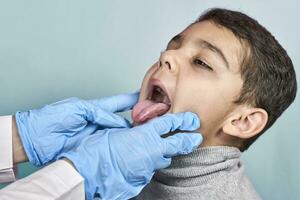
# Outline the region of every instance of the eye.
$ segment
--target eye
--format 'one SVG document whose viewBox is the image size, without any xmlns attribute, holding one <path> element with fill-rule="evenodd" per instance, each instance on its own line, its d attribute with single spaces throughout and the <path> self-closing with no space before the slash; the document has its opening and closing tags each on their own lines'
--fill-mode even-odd
<svg viewBox="0 0 300 200">
<path fill-rule="evenodd" d="M 193 61 L 195 65 L 199 66 L 208 70 L 213 71 L 213 69 L 207 64 L 200 59 L 196 59 Z"/>
</svg>

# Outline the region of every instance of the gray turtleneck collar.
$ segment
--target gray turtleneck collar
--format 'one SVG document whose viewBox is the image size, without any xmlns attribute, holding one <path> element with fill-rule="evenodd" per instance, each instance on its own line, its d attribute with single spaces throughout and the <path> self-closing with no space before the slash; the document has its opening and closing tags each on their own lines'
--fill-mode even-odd
<svg viewBox="0 0 300 200">
<path fill-rule="evenodd" d="M 188 155 L 174 157 L 171 164 L 168 168 L 157 171 L 154 176 L 149 185 L 147 185 L 137 197 L 136 200 L 169 199 L 196 200 L 203 199 L 207 200 L 224 199 L 237 199 L 241 200 L 246 199 L 260 199 L 247 178 L 244 173 L 244 169 L 240 159 L 241 152 L 236 147 L 218 146 L 213 147 L 206 147 L 200 148 Z"/>
</svg>

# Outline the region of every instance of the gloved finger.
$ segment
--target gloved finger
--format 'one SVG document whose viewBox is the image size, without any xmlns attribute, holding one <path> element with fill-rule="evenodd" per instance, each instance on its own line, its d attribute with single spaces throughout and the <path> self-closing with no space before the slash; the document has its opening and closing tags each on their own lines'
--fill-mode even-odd
<svg viewBox="0 0 300 200">
<path fill-rule="evenodd" d="M 131 127 L 131 125 L 129 121 L 123 117 L 105 110 L 98 108 L 92 107 L 94 108 L 88 108 L 86 116 L 86 120 L 89 122 L 93 123 L 105 128 L 127 128 Z"/>
<path fill-rule="evenodd" d="M 61 152 L 59 153 L 66 152 L 67 152 L 73 149 L 78 147 L 78 146 L 84 138 L 95 133 L 97 131 L 98 127 L 98 125 L 92 124 L 88 124 L 88 125 L 76 134 L 71 137 L 65 137 L 67 138 L 64 143 L 64 146 Z M 51 151 L 51 149 L 48 150 Z"/>
<path fill-rule="evenodd" d="M 168 167 L 169 165 L 170 167 L 171 162 L 171 158 L 162 157 L 162 159 L 155 163 L 154 166 L 155 169 L 153 170 L 163 169 Z"/>
<path fill-rule="evenodd" d="M 108 97 L 105 97 L 100 99 L 88 100 L 88 102 L 92 104 L 96 107 L 99 107 L 106 110 L 106 111 L 113 112 L 121 112 L 129 110 L 137 103 L 139 96 L 139 90 L 138 92 L 122 94 L 117 95 Z"/>
<path fill-rule="evenodd" d="M 193 131 L 199 128 L 200 126 L 200 121 L 196 114 L 195 114 L 191 112 L 183 112 L 185 113 L 167 114 L 162 116 L 154 119 L 142 126 L 152 126 L 159 135 L 162 135 L 178 129 L 180 130 L 189 131 Z"/>
<path fill-rule="evenodd" d="M 178 133 L 176 134 L 163 139 L 165 145 L 165 149 L 164 156 L 168 158 L 178 155 L 183 155 L 191 153 L 194 150 L 202 143 L 203 139 L 202 135 L 199 133 Z"/>
</svg>

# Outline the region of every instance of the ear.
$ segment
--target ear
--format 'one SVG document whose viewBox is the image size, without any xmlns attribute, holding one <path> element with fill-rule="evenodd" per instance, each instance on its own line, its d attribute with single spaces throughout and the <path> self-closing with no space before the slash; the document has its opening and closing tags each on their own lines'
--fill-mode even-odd
<svg viewBox="0 0 300 200">
<path fill-rule="evenodd" d="M 253 137 L 262 131 L 266 124 L 268 119 L 268 115 L 266 111 L 264 109 L 258 108 L 243 107 L 238 110 L 233 115 L 228 118 L 223 126 L 223 132 L 229 135 L 244 139 Z"/>
</svg>

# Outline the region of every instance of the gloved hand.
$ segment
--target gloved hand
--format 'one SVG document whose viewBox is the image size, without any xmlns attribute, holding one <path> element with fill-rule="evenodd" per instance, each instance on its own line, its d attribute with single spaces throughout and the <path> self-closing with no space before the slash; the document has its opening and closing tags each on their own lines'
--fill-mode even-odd
<svg viewBox="0 0 300 200">
<path fill-rule="evenodd" d="M 192 113 L 179 113 L 177 114 L 167 114 L 161 117 L 154 119 L 147 123 L 133 128 L 124 128 L 99 130 L 83 139 L 78 148 L 59 156 L 59 158 L 65 157 L 71 161 L 79 172 L 85 179 L 85 188 L 87 200 L 92 200 L 95 194 L 99 194 L 103 200 L 128 199 L 137 195 L 142 189 L 151 179 L 155 170 L 165 168 L 170 165 L 172 156 L 191 153 L 202 141 L 202 136 L 198 133 L 180 133 L 164 138 L 160 136 L 178 129 L 188 131 L 196 130 L 200 125 L 198 117 Z"/>
<path fill-rule="evenodd" d="M 46 163 L 55 159 L 57 155 L 77 146 L 86 135 L 93 133 L 96 129 L 130 127 L 130 123 L 124 118 L 112 113 L 128 110 L 137 102 L 139 94 L 137 93 L 132 94 L 126 94 L 103 98 L 96 100 L 83 100 L 76 98 L 71 98 L 48 105 L 47 105 L 40 109 L 32 110 L 25 112 L 17 112 L 15 117 L 20 137 L 27 156 L 32 164 L 39 166 L 46 164 Z"/>
</svg>

